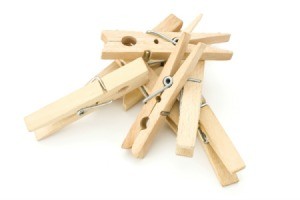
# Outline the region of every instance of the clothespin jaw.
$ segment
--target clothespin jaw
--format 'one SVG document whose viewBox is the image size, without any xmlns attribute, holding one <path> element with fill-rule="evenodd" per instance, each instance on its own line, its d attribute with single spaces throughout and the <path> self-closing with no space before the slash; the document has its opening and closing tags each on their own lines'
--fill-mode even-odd
<svg viewBox="0 0 300 200">
<path fill-rule="evenodd" d="M 25 122 L 29 131 L 37 131 L 40 129 L 52 124 L 58 123 L 62 120 L 70 121 L 73 115 L 78 115 L 80 116 L 84 114 L 85 110 L 89 110 L 91 107 L 116 99 L 137 88 L 144 84 L 148 81 L 148 69 L 146 64 L 142 58 L 138 58 L 132 62 L 102 77 L 97 77 L 91 82 L 82 88 L 39 110 L 25 117 Z"/>
<path fill-rule="evenodd" d="M 151 59 L 161 60 L 167 60 L 171 53 L 175 49 L 174 43 L 153 35 L 139 32 L 121 31 L 103 31 L 102 38 L 105 43 L 102 52 L 102 59 L 118 59 L 131 60 L 142 56 L 145 50 L 151 51 Z M 232 55 L 232 51 L 225 50 L 210 46 L 207 46 L 200 60 L 227 60 L 231 59 Z M 187 48 L 184 58 L 185 59 L 192 50 L 194 46 L 193 44 L 189 44 Z"/>
<path fill-rule="evenodd" d="M 197 135 L 199 116 L 200 118 L 200 107 L 199 102 L 201 101 L 202 91 L 202 85 L 204 74 L 204 61 L 199 61 L 197 67 L 191 72 L 190 77 L 186 83 L 181 91 L 180 96 L 180 113 L 177 132 L 176 145 L 176 154 L 179 155 L 191 157 L 193 156 L 194 150 Z M 194 19 L 188 26 L 184 31 L 191 33 L 200 21 L 203 15 L 200 15 Z"/>
</svg>

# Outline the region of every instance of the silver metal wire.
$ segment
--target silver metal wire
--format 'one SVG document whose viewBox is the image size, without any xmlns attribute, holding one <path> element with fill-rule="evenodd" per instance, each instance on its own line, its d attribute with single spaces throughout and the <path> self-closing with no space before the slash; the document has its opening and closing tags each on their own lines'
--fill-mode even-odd
<svg viewBox="0 0 300 200">
<path fill-rule="evenodd" d="M 176 45 L 178 42 L 178 38 L 173 38 L 171 39 L 167 36 L 163 34 L 157 32 L 155 31 L 149 30 L 145 32 L 148 34 L 149 34 L 157 36 L 173 44 L 174 45 Z"/>
</svg>

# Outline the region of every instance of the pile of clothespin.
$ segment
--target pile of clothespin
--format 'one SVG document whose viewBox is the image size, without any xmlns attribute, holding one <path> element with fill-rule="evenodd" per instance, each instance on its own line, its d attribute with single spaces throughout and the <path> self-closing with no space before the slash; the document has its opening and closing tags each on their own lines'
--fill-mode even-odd
<svg viewBox="0 0 300 200">
<path fill-rule="evenodd" d="M 69 124 L 94 111 L 97 107 L 105 105 L 119 98 L 123 98 L 123 105 L 126 111 L 142 100 L 144 104 L 140 112 L 131 127 L 121 147 L 130 150 L 136 158 L 144 158 L 154 138 L 162 124 L 166 122 L 176 135 L 176 155 L 192 157 L 197 138 L 202 145 L 222 186 L 226 186 L 238 182 L 237 172 L 244 168 L 245 164 L 231 141 L 201 93 L 204 71 L 205 60 L 231 60 L 232 52 L 209 45 L 212 44 L 226 42 L 230 39 L 230 34 L 216 33 L 191 33 L 203 15 L 199 15 L 185 30 L 181 31 L 183 23 L 180 19 L 171 14 L 154 28 L 145 32 L 123 31 L 102 31 L 102 38 L 104 45 L 102 53 L 102 59 L 113 59 L 115 60 L 82 88 L 60 99 L 25 117 L 25 121 L 29 131 L 34 131 L 37 139 L 40 140 L 53 134 Z"/>
</svg>

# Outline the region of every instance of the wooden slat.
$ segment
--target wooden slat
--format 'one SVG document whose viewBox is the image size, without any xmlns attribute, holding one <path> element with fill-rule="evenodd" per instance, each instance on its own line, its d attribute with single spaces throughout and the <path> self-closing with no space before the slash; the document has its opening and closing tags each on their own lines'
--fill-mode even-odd
<svg viewBox="0 0 300 200">
<path fill-rule="evenodd" d="M 207 136 L 209 140 L 210 144 L 216 153 L 222 161 L 230 173 L 235 173 L 241 170 L 246 167 L 245 166 L 244 161 L 243 161 L 235 147 L 216 117 L 209 106 L 205 106 L 201 109 L 200 122 L 200 129 L 207 133 Z"/>
<path fill-rule="evenodd" d="M 195 79 L 201 81 L 200 83 L 197 82 L 187 81 L 184 86 L 181 97 L 180 108 L 180 113 L 176 143 L 176 154 L 179 155 L 191 157 L 193 156 L 194 149 L 196 138 L 198 127 L 198 123 L 200 116 L 200 107 L 202 88 L 202 84 L 204 73 L 204 61 L 199 61 L 196 67 L 189 78 Z"/>
<path fill-rule="evenodd" d="M 199 102 L 201 101 L 202 85 L 203 78 L 204 74 L 204 61 L 199 61 L 195 68 L 192 72 L 190 77 L 193 80 L 199 81 L 199 83 L 195 82 L 187 81 L 184 86 L 181 92 L 180 101 L 180 112 L 176 142 L 176 154 L 179 155 L 191 157 L 193 156 L 194 149 L 198 127 L 198 123 L 200 115 L 200 106 Z M 202 16 L 203 15 L 199 15 L 189 24 L 185 31 L 191 33 L 201 20 Z"/>
<path fill-rule="evenodd" d="M 184 29 L 185 32 L 192 33 L 195 28 L 201 20 L 203 16 L 204 15 L 200 14 Z"/>
<path fill-rule="evenodd" d="M 166 42 L 162 44 L 158 45 L 154 44 L 142 44 L 138 43 L 133 46 L 126 46 L 121 43 L 117 42 L 109 42 L 104 45 L 102 52 L 102 59 L 120 59 L 131 60 L 143 56 L 145 50 L 149 50 L 152 52 L 151 57 L 153 59 L 161 60 L 166 60 L 174 50 L 176 48 L 173 44 Z M 207 46 L 200 60 L 230 60 L 233 53 L 230 51 L 211 46 Z M 195 45 L 190 44 L 187 49 L 184 60 L 192 50 Z"/>
</svg>

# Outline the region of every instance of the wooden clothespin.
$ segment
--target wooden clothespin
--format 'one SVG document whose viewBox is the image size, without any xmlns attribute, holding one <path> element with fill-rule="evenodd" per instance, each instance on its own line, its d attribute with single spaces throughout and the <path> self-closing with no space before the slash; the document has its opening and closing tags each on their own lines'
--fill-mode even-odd
<svg viewBox="0 0 300 200">
<path fill-rule="evenodd" d="M 131 128 L 127 138 L 123 144 L 123 147 L 128 148 L 132 147 L 132 153 L 137 157 L 143 157 L 150 145 L 154 136 L 158 130 L 160 124 L 162 124 L 163 120 L 175 101 L 177 96 L 184 84 L 191 71 L 195 67 L 203 52 L 206 46 L 203 44 L 199 44 L 195 46 L 191 54 L 187 58 L 180 67 L 180 63 L 184 56 L 191 35 L 182 32 L 182 36 L 179 38 L 179 42 L 168 60 L 154 86 L 149 96 L 144 101 L 145 103 L 140 113 Z"/>
<path fill-rule="evenodd" d="M 127 93 L 139 87 L 148 81 L 148 69 L 146 64 L 142 58 L 137 58 L 137 59 L 116 70 L 105 75 L 103 77 L 97 76 L 84 87 L 33 113 L 25 117 L 25 122 L 29 131 L 36 131 L 36 135 L 39 140 L 53 133 L 58 129 L 85 115 L 90 110 L 123 96 Z"/>
<path fill-rule="evenodd" d="M 192 72 L 188 80 L 185 84 L 181 92 L 180 99 L 180 114 L 179 119 L 177 136 L 176 145 L 176 154 L 179 155 L 191 157 L 193 156 L 194 148 L 197 135 L 199 116 L 200 118 L 200 106 L 199 102 L 201 101 L 201 97 L 202 85 L 204 73 L 204 61 L 199 61 L 196 67 Z M 203 15 L 199 15 L 193 21 L 184 31 L 191 33 L 200 21 Z"/>
<path fill-rule="evenodd" d="M 180 33 L 173 33 L 171 34 L 178 36 L 170 40 L 170 36 L 159 33 L 158 32 L 148 31 L 148 34 L 140 32 L 124 31 L 102 31 L 102 39 L 105 43 L 102 53 L 102 59 L 116 59 L 131 60 L 143 56 L 145 50 L 151 51 L 151 59 L 156 60 L 167 60 L 173 50 L 174 52 L 176 42 Z M 233 52 L 210 46 L 207 46 L 200 60 L 230 60 Z M 190 53 L 195 45 L 190 43 L 187 48 L 183 60 Z M 213 39 L 209 36 L 209 40 Z"/>
</svg>

